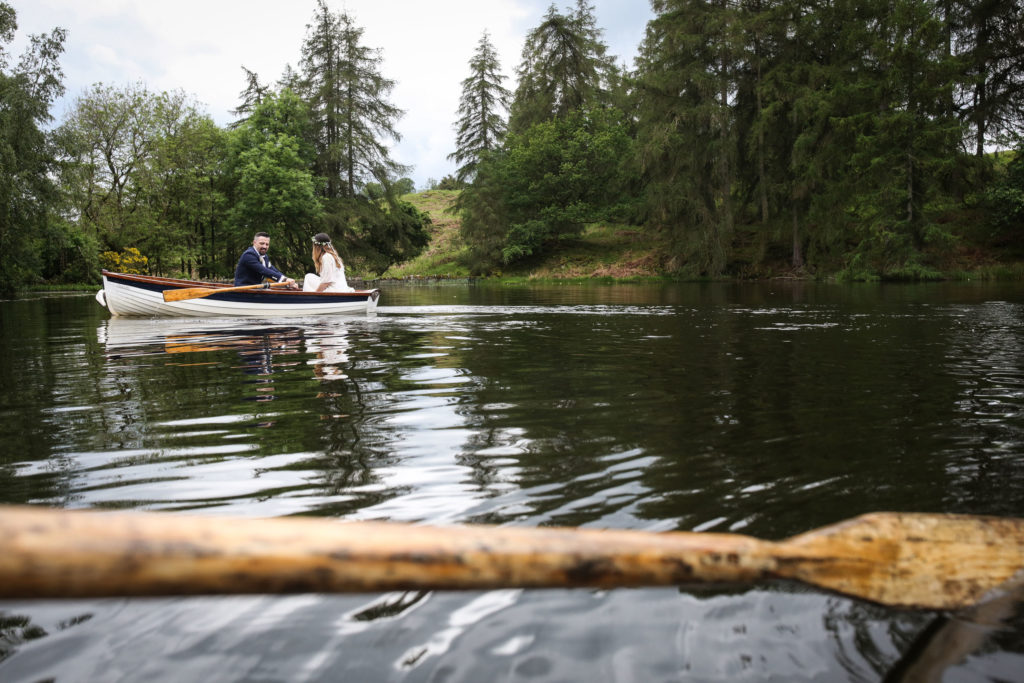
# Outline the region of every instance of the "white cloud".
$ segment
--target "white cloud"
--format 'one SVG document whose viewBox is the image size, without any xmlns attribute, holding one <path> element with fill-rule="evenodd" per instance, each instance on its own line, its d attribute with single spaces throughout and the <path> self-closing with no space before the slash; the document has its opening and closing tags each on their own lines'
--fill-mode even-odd
<svg viewBox="0 0 1024 683">
<path fill-rule="evenodd" d="M 62 63 L 68 95 L 54 113 L 59 121 L 72 100 L 94 83 L 121 85 L 142 81 L 152 90 L 182 90 L 196 98 L 220 126 L 229 122 L 245 82 L 242 65 L 258 74 L 262 82 L 275 83 L 288 65 L 297 66 L 308 23 L 312 20 L 316 6 L 314 1 L 294 3 L 275 0 L 5 0 L 14 6 L 19 20 L 19 37 L 11 51 L 17 56 L 24 47 L 26 34 L 48 32 L 57 25 L 69 31 Z M 462 81 L 468 74 L 468 63 L 485 29 L 497 48 L 510 90 L 525 35 L 540 21 L 551 0 L 333 0 L 327 0 L 334 11 L 347 10 L 364 30 L 363 45 L 381 50 L 383 76 L 396 81 L 391 102 L 406 112 L 397 127 L 403 138 L 392 151 L 396 161 L 415 167 L 411 174 L 418 187 L 453 172 L 454 166 L 445 157 L 454 150 L 454 130 Z M 645 0 L 596 0 L 596 16 L 612 51 L 630 64 L 651 13 Z M 556 6 L 572 7 L 575 1 L 563 0 Z"/>
</svg>

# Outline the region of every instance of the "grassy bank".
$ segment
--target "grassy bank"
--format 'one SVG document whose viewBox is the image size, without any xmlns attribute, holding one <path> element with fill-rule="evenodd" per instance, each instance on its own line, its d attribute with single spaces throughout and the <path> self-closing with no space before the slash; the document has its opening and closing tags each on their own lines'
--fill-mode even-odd
<svg viewBox="0 0 1024 683">
<path fill-rule="evenodd" d="M 619 280 L 665 278 L 669 256 L 668 243 L 661 235 L 630 226 L 596 224 L 587 227 L 578 238 L 563 241 L 552 250 L 535 259 L 527 259 L 495 275 L 507 280 L 580 279 L 610 279 Z M 470 273 L 460 259 L 466 251 L 459 236 L 459 220 L 447 211 L 457 197 L 457 191 L 431 190 L 404 197 L 420 210 L 429 214 L 433 223 L 430 229 L 431 243 L 418 258 L 388 269 L 382 278 L 450 277 L 455 278 L 469 277 Z"/>
</svg>

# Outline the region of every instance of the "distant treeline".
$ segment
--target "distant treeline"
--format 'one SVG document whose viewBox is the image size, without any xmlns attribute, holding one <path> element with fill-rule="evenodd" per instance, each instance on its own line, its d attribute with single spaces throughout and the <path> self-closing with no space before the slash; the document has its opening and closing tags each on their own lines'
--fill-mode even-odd
<svg viewBox="0 0 1024 683">
<path fill-rule="evenodd" d="M 671 269 L 690 276 L 736 275 L 742 264 L 773 258 L 799 271 L 861 277 L 930 275 L 937 256 L 952 249 L 966 227 L 1005 245 L 1024 247 L 1024 155 L 1003 154 L 1000 168 L 986 151 L 1020 148 L 1024 126 L 1024 15 L 1020 2 L 939 0 L 833 0 L 827 3 L 786 0 L 651 0 L 656 17 L 649 23 L 633 70 L 622 70 L 609 58 L 588 2 L 581 0 L 571 12 L 550 11 L 526 39 L 514 94 L 500 87 L 493 50 L 484 36 L 463 89 L 459 179 L 469 183 L 459 202 L 472 262 L 481 273 L 544 251 L 557 239 L 577 234 L 585 222 L 627 222 L 669 235 L 672 245 Z M 507 130 L 490 112 L 510 97 Z"/>
<path fill-rule="evenodd" d="M 693 277 L 737 274 L 737 263 L 782 258 L 796 270 L 861 277 L 929 275 L 935 256 L 953 248 L 966 226 L 1013 246 L 1024 240 L 1024 20 L 1021 3 L 906 0 L 821 2 L 652 0 L 654 13 L 632 69 L 609 56 L 590 3 L 580 0 L 562 12 L 553 5 L 526 37 L 513 88 L 507 90 L 494 48 L 485 32 L 468 64 L 456 125 L 455 174 L 440 185 L 462 189 L 458 202 L 468 267 L 484 274 L 538 255 L 597 221 L 636 225 L 671 237 L 669 270 Z M 184 92 L 153 93 L 143 84 L 97 85 L 77 97 L 65 120 L 51 128 L 51 105 L 62 93 L 63 29 L 35 37 L 15 66 L 4 49 L 16 31 L 16 11 L 0 0 L 0 288 L 35 282 L 95 282 L 101 267 L 169 275 L 226 277 L 255 230 L 271 232 L 278 261 L 294 271 L 308 261 L 310 234 L 327 231 L 356 272 L 379 273 L 419 252 L 427 244 L 429 219 L 400 197 L 414 187 L 388 150 L 403 112 L 388 101 L 394 82 L 381 75 L 381 53 L 362 44 L 363 30 L 347 15 L 318 0 L 297 64 L 271 86 L 243 67 L 246 81 L 232 125 L 221 128 Z M 993 149 L 1012 151 L 994 162 Z"/>
<path fill-rule="evenodd" d="M 398 197 L 414 189 L 405 168 L 390 158 L 388 142 L 399 137 L 394 126 L 403 112 L 387 101 L 394 84 L 380 74 L 381 55 L 361 43 L 362 32 L 346 13 L 334 14 L 321 0 L 308 28 L 297 70 L 289 67 L 275 87 L 265 85 L 248 69 L 234 123 L 221 129 L 183 92 L 153 93 L 142 83 L 117 86 L 98 84 L 77 97 L 65 120 L 49 131 L 51 105 L 63 92 L 60 58 L 66 33 L 61 29 L 36 37 L 16 67 L 9 69 L 7 54 L 0 50 L 0 192 L 5 210 L 0 222 L 0 288 L 9 289 L 32 282 L 96 282 L 102 266 L 120 271 L 219 278 L 231 276 L 238 256 L 258 230 L 272 234 L 275 262 L 294 273 L 309 267 L 312 234 L 327 231 L 354 271 L 376 273 L 417 254 L 427 243 L 429 218 Z M 17 20 L 12 6 L 0 1 L 0 47 L 12 40 Z"/>
</svg>

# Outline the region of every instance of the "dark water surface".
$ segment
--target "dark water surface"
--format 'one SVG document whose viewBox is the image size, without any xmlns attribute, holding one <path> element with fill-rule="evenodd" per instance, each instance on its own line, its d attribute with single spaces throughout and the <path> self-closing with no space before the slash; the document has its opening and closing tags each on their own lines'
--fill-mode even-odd
<svg viewBox="0 0 1024 683">
<path fill-rule="evenodd" d="M 966 513 L 1024 517 L 1024 285 L 822 285 L 777 283 L 742 285 L 484 287 L 461 285 L 386 288 L 376 317 L 272 320 L 111 320 L 90 296 L 34 296 L 0 304 L 0 502 L 78 508 L 155 510 L 256 517 L 299 515 L 437 523 L 479 523 L 733 532 L 775 539 L 877 510 Z M 722 589 L 534 590 L 322 596 L 0 602 L 0 681 L 911 681 L 914 667 L 931 665 L 931 681 L 1024 681 L 1024 616 L 1018 600 L 1003 618 L 897 611 L 784 583 Z M 942 636 L 966 631 L 974 640 L 956 654 Z"/>
</svg>

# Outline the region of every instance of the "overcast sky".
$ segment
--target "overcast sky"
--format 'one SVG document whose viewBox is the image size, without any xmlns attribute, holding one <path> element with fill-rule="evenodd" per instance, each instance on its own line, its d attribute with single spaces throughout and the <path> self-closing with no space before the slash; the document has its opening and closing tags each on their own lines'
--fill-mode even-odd
<svg viewBox="0 0 1024 683">
<path fill-rule="evenodd" d="M 317 6 L 313 0 L 4 0 L 15 8 L 19 27 L 11 49 L 13 63 L 22 52 L 28 34 L 46 33 L 58 26 L 69 30 L 62 65 L 68 95 L 51 112 L 59 123 L 72 102 L 95 82 L 118 86 L 141 81 L 152 91 L 181 90 L 194 97 L 217 124 L 226 126 L 246 84 L 242 65 L 258 74 L 262 83 L 275 84 L 287 65 L 297 67 L 302 43 Z M 364 32 L 363 45 L 381 50 L 383 76 L 397 82 L 390 101 L 406 112 L 396 127 L 403 138 L 393 149 L 393 160 L 414 167 L 410 175 L 419 189 L 455 170 L 445 157 L 454 151 L 454 129 L 462 80 L 469 75 L 469 62 L 485 29 L 497 48 L 510 91 L 526 34 L 538 25 L 551 3 L 562 11 L 575 7 L 575 0 L 351 0 L 327 0 L 333 11 L 347 10 Z M 609 51 L 630 68 L 652 13 L 648 0 L 591 0 Z"/>
</svg>

